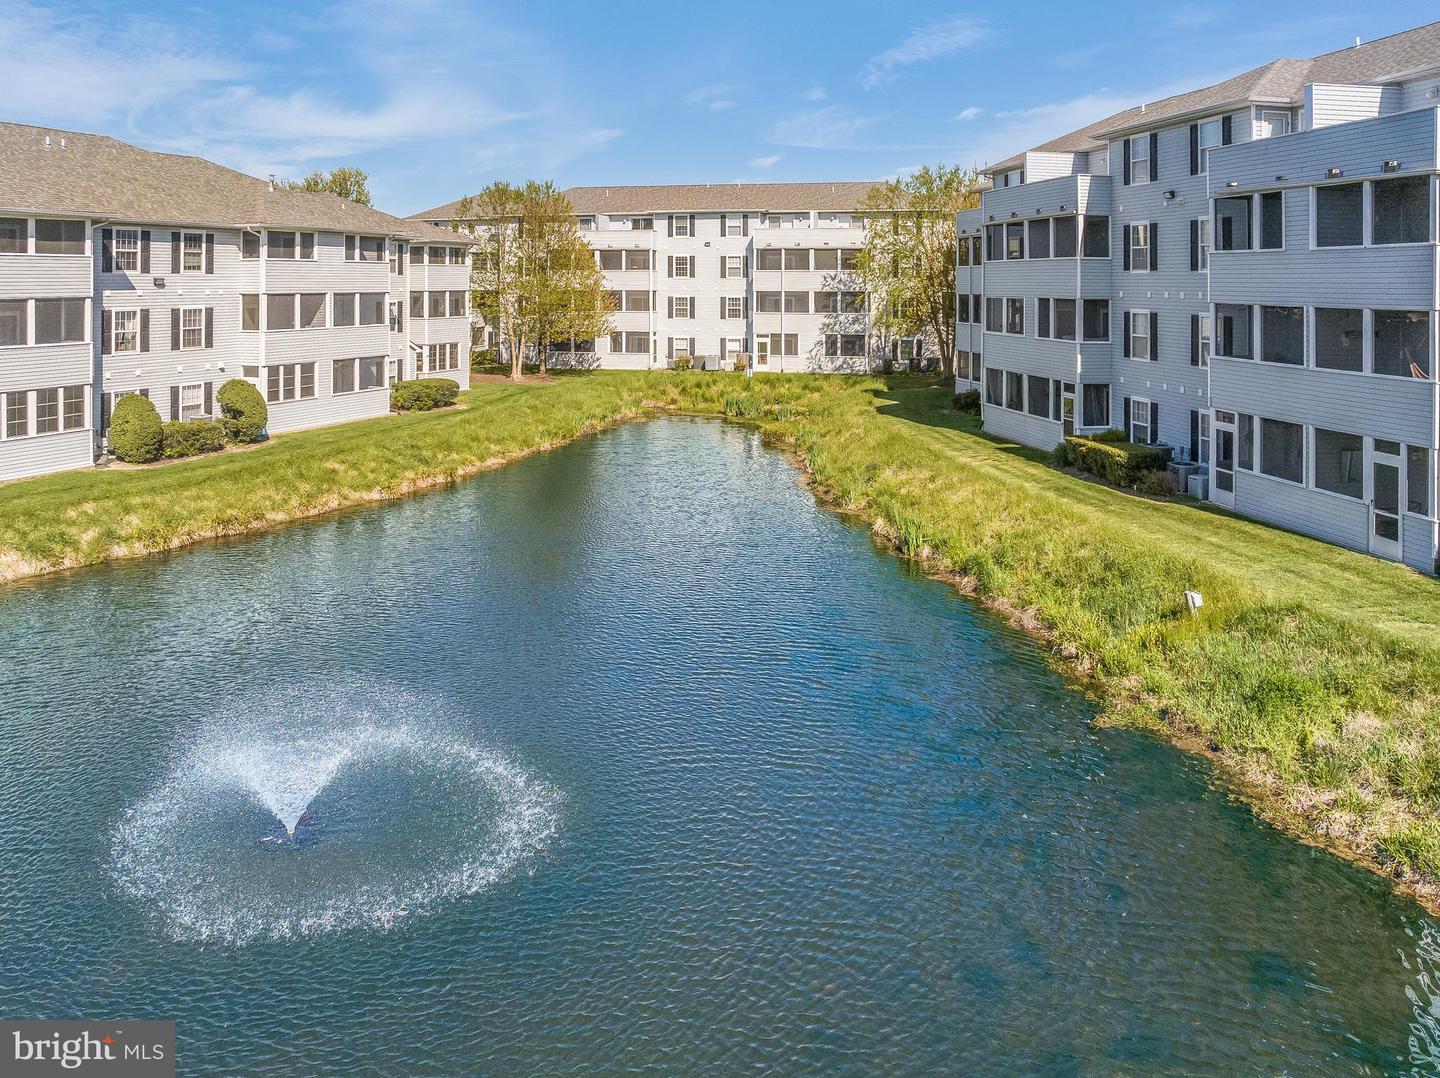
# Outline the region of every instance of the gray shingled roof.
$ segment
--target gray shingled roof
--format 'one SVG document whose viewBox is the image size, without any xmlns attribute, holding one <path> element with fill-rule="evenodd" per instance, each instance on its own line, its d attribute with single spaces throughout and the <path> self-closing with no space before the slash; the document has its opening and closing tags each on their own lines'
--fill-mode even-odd
<svg viewBox="0 0 1440 1078">
<path fill-rule="evenodd" d="M 858 208 L 866 194 L 881 183 L 877 181 L 805 183 L 694 184 L 573 187 L 563 191 L 577 213 L 737 212 L 742 211 L 786 212 L 815 210 L 852 211 Z M 412 215 L 412 219 L 430 221 L 451 220 L 459 200 Z"/>
<path fill-rule="evenodd" d="M 1087 152 L 1105 147 L 1110 135 L 1148 128 L 1186 116 L 1210 113 L 1252 102 L 1302 104 L 1305 85 L 1320 83 L 1361 83 L 1381 81 L 1440 64 L 1440 21 L 1309 59 L 1279 59 L 1214 85 L 1125 110 L 1032 148 L 1031 152 Z M 989 167 L 991 172 L 1002 171 L 1023 163 L 1024 152 Z"/>
<path fill-rule="evenodd" d="M 343 232 L 379 233 L 413 240 L 469 242 L 451 232 L 399 218 L 330 194 L 272 188 L 269 183 L 197 157 L 148 151 L 106 136 L 0 122 L 0 211 L 77 214 L 140 223 L 189 224 L 224 227 L 251 225 Z"/>
</svg>

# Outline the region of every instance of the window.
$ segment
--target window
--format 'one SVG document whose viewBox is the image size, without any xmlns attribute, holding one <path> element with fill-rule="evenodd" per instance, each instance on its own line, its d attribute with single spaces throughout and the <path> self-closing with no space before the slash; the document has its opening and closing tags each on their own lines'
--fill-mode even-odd
<svg viewBox="0 0 1440 1078">
<path fill-rule="evenodd" d="M 388 306 L 389 328 L 392 332 L 398 333 L 404 331 L 404 304 L 399 301 L 390 301 Z"/>
<path fill-rule="evenodd" d="M 382 292 L 360 293 L 358 297 L 359 309 L 359 322 L 362 326 L 386 324 L 386 303 L 387 293 Z"/>
<path fill-rule="evenodd" d="M 1261 433 L 1260 472 L 1269 476 L 1297 483 L 1304 483 L 1304 429 L 1301 425 L 1262 417 L 1260 421 Z"/>
<path fill-rule="evenodd" d="M 382 262 L 386 260 L 386 239 L 382 236 L 359 236 L 357 246 L 358 260 L 364 262 Z M 443 249 L 438 258 L 432 250 L 431 258 L 433 263 L 443 261 Z"/>
<path fill-rule="evenodd" d="M 682 319 L 686 319 L 694 317 L 693 312 L 693 302 L 691 297 L 674 297 L 672 301 L 672 317 Z"/>
<path fill-rule="evenodd" d="M 783 262 L 783 257 L 780 249 L 772 248 L 760 248 L 755 253 L 755 264 L 757 271 L 764 271 L 781 270 Z"/>
<path fill-rule="evenodd" d="M 1199 169 L 1202 174 L 1208 172 L 1209 150 L 1222 144 L 1222 119 L 1216 118 L 1198 124 Z"/>
<path fill-rule="evenodd" d="M 466 250 L 462 247 L 452 247 L 448 249 L 450 265 L 464 265 L 466 261 Z"/>
<path fill-rule="evenodd" d="M 843 357 L 856 357 L 865 355 L 865 334 L 828 334 L 825 338 L 824 348 L 826 357 L 845 356 Z"/>
<path fill-rule="evenodd" d="M 744 310 L 744 297 L 734 296 L 724 297 L 724 317 L 728 319 L 740 319 L 745 317 Z"/>
<path fill-rule="evenodd" d="M 810 270 L 810 251 L 806 249 L 785 249 L 783 253 L 783 267 L 787 270 Z"/>
<path fill-rule="evenodd" d="M 1261 326 L 1261 360 L 1267 362 L 1303 365 L 1305 354 L 1305 313 L 1303 307 L 1262 306 L 1260 310 Z"/>
<path fill-rule="evenodd" d="M 1076 256 L 1077 251 L 1078 217 L 1060 217 L 1053 220 L 1053 240 L 1052 253 L 1055 258 L 1071 258 Z"/>
<path fill-rule="evenodd" d="M 20 218 L 0 217 L 0 254 L 14 253 L 23 254 L 28 252 L 28 224 L 26 219 Z"/>
<path fill-rule="evenodd" d="M 777 291 L 756 291 L 755 296 L 757 312 L 768 313 L 779 313 L 782 309 L 782 302 L 781 293 Z"/>
<path fill-rule="evenodd" d="M 1043 418 L 1050 419 L 1050 378 L 1032 375 L 1028 377 L 1028 410 L 1029 414 Z"/>
<path fill-rule="evenodd" d="M 333 361 L 332 368 L 332 393 L 338 394 L 355 391 L 356 385 L 356 359 L 341 359 Z"/>
<path fill-rule="evenodd" d="M 1130 184 L 1136 184 L 1150 183 L 1151 175 L 1150 148 L 1150 136 L 1147 134 L 1127 139 L 1129 151 L 1130 171 Z"/>
<path fill-rule="evenodd" d="M 1005 315 L 1006 319 L 1005 332 L 1011 334 L 1024 334 L 1025 330 L 1024 319 L 1024 300 L 1019 298 L 1006 298 L 1005 303 Z"/>
<path fill-rule="evenodd" d="M 1084 218 L 1082 254 L 1086 258 L 1104 258 L 1109 257 L 1110 220 L 1108 216 L 1092 216 L 1088 215 Z"/>
<path fill-rule="evenodd" d="M 839 253 L 840 259 L 840 269 L 842 272 L 849 271 L 855 271 L 858 267 L 858 257 L 860 253 L 858 249 L 840 249 Z"/>
<path fill-rule="evenodd" d="M 651 350 L 650 341 L 650 334 L 646 332 L 626 332 L 625 337 L 626 352 L 636 354 L 649 354 Z"/>
<path fill-rule="evenodd" d="M 693 268 L 694 259 L 693 256 L 674 256 L 672 261 L 673 271 L 673 276 L 677 278 L 690 278 L 694 277 Z"/>
<path fill-rule="evenodd" d="M 466 315 L 466 292 L 463 290 L 454 290 L 449 292 L 449 316 L 454 317 Z"/>
<path fill-rule="evenodd" d="M 970 306 L 970 297 L 968 293 L 957 296 L 956 321 L 961 324 L 967 324 L 971 321 Z M 817 305 L 816 309 L 817 313 L 822 313 L 819 304 L 819 298 L 827 293 L 816 293 Z"/>
<path fill-rule="evenodd" d="M 428 293 L 428 317 L 437 318 L 446 316 L 447 306 L 447 297 L 445 291 L 433 291 Z"/>
<path fill-rule="evenodd" d="M 34 300 L 35 344 L 83 342 L 86 338 L 86 300 L 82 298 L 67 299 L 38 299 Z"/>
<path fill-rule="evenodd" d="M 1208 411 L 1198 410 L 1194 412 L 1195 418 L 1195 428 L 1197 436 L 1197 444 L 1194 451 L 1194 461 L 1204 465 L 1210 463 L 1211 449 L 1211 415 Z"/>
<path fill-rule="evenodd" d="M 724 225 L 723 234 L 727 236 L 739 236 L 744 234 L 745 220 L 744 215 L 727 215 L 723 217 Z"/>
<path fill-rule="evenodd" d="M 1151 270 L 1151 226 L 1147 223 L 1137 222 L 1129 225 L 1130 269 L 1135 272 L 1147 272 Z"/>
<path fill-rule="evenodd" d="M 853 314 L 866 312 L 866 293 L 862 291 L 853 291 L 845 290 L 840 293 L 840 303 L 841 313 Z"/>
<path fill-rule="evenodd" d="M 625 269 L 630 270 L 649 270 L 651 266 L 651 256 L 649 250 L 632 250 L 625 252 Z"/>
<path fill-rule="evenodd" d="M 832 291 L 818 291 L 813 294 L 814 313 L 839 313 L 839 293 Z"/>
<path fill-rule="evenodd" d="M 1151 444 L 1154 440 L 1153 436 L 1155 432 L 1151 431 L 1151 409 L 1150 402 L 1146 399 L 1137 397 L 1130 400 L 1130 417 L 1131 441 L 1138 444 Z"/>
<path fill-rule="evenodd" d="M 1216 304 L 1217 328 L 1220 336 L 1216 346 L 1219 355 L 1244 359 L 1253 359 L 1252 324 L 1252 311 L 1248 305 Z"/>
<path fill-rule="evenodd" d="M 1110 422 L 1109 413 L 1110 388 L 1108 384 L 1085 384 L 1081 386 L 1082 394 L 1082 425 L 1086 427 L 1108 427 Z"/>
<path fill-rule="evenodd" d="M 1211 315 L 1207 313 L 1196 315 L 1197 355 L 1197 366 L 1208 367 L 1213 351 L 1213 332 Z"/>
<path fill-rule="evenodd" d="M 179 386 L 179 399 L 180 411 L 177 418 L 183 421 L 198 418 L 204 413 L 203 383 L 192 383 Z"/>
<path fill-rule="evenodd" d="M 623 252 L 618 250 L 600 250 L 598 254 L 600 268 L 605 271 L 617 272 L 623 270 Z"/>
<path fill-rule="evenodd" d="M 1208 270 L 1208 261 L 1212 243 L 1212 222 L 1209 217 L 1198 219 L 1196 228 L 1197 250 L 1197 270 L 1202 271 Z"/>
<path fill-rule="evenodd" d="M 728 278 L 740 278 L 745 276 L 744 263 L 744 257 L 740 255 L 725 255 L 722 276 Z"/>
<path fill-rule="evenodd" d="M 34 253 L 42 254 L 82 255 L 86 253 L 86 223 L 82 221 L 37 219 L 34 224 L 35 230 L 35 242 Z M 137 230 L 127 230 L 133 233 Z"/>
<path fill-rule="evenodd" d="M 1432 487 L 1430 480 L 1430 450 L 1426 447 L 1410 445 L 1406 447 L 1407 501 L 1407 512 L 1424 516 L 1430 516 L 1430 494 Z"/>
<path fill-rule="evenodd" d="M 116 271 L 138 272 L 140 263 L 140 240 L 139 229 L 114 229 L 112 236 L 113 265 Z"/>
<path fill-rule="evenodd" d="M 1357 246 L 1363 243 L 1363 183 L 1349 183 L 1315 188 L 1315 223 L 1317 247 Z"/>
<path fill-rule="evenodd" d="M 1428 175 L 1422 175 L 1372 181 L 1373 218 L 1372 223 L 1372 240 L 1373 244 L 1426 243 L 1430 236 L 1429 213 L 1430 191 L 1430 179 Z"/>
<path fill-rule="evenodd" d="M 1054 299 L 1053 304 L 1053 333 L 1054 339 L 1066 341 L 1076 341 L 1076 301 L 1072 299 Z"/>
<path fill-rule="evenodd" d="M 1219 198 L 1215 199 L 1215 249 L 1223 251 L 1238 251 L 1251 249 L 1251 217 L 1253 201 L 1249 196 Z"/>
<path fill-rule="evenodd" d="M 204 336 L 205 310 L 201 308 L 181 308 L 181 334 L 180 343 L 182 349 L 204 348 Z"/>
<path fill-rule="evenodd" d="M 1424 311 L 1387 311 L 1375 310 L 1373 314 L 1373 373 L 1427 379 L 1430 375 L 1429 343 L 1430 329 L 1429 313 Z"/>
<path fill-rule="evenodd" d="M 53 433 L 60 429 L 60 404 L 58 387 L 35 390 L 35 434 Z"/>
<path fill-rule="evenodd" d="M 425 317 L 426 303 L 426 293 L 419 291 L 413 291 L 409 293 L 409 301 L 410 315 L 412 319 Z"/>
<path fill-rule="evenodd" d="M 971 315 L 973 324 L 980 324 L 983 318 L 982 303 L 982 296 L 979 294 L 972 294 L 971 299 Z"/>
<path fill-rule="evenodd" d="M 258 233 L 246 230 L 241 232 L 241 259 L 258 259 L 260 255 L 260 237 Z"/>
<path fill-rule="evenodd" d="M 1140 360 L 1151 360 L 1156 357 L 1152 354 L 1151 325 L 1150 311 L 1132 311 L 1127 313 L 1129 338 L 1129 358 Z"/>
<path fill-rule="evenodd" d="M 385 357 L 366 357 L 358 360 L 358 389 L 363 390 L 379 387 L 385 385 Z"/>
<path fill-rule="evenodd" d="M 333 294 L 333 324 L 337 327 L 349 327 L 357 324 L 357 306 L 355 293 L 338 293 Z"/>
<path fill-rule="evenodd" d="M 323 328 L 326 324 L 325 301 L 327 296 L 323 293 L 301 294 L 299 298 L 300 311 L 299 316 L 299 328 Z"/>
<path fill-rule="evenodd" d="M 813 253 L 813 268 L 817 271 L 836 271 L 839 267 L 838 251 L 834 249 L 815 249 Z M 963 242 L 959 245 L 962 252 L 967 248 Z"/>
<path fill-rule="evenodd" d="M 295 328 L 295 294 L 266 294 L 266 330 L 287 330 Z"/>
<path fill-rule="evenodd" d="M 292 232 L 284 232 L 268 231 L 266 257 L 270 259 L 277 259 L 294 260 L 297 256 L 297 249 L 296 234 Z"/>
<path fill-rule="evenodd" d="M 985 331 L 990 332 L 1002 332 L 1004 324 L 1003 315 L 1004 308 L 1002 299 L 994 297 L 985 297 Z"/>
<path fill-rule="evenodd" d="M 1005 380 L 1006 394 L 1005 407 L 1010 410 L 1017 411 L 1024 411 L 1023 392 L 1023 378 L 1021 374 L 1013 372 L 1005 372 Z"/>
<path fill-rule="evenodd" d="M 1284 203 L 1283 192 L 1266 192 L 1258 196 L 1259 207 L 1260 235 L 1259 248 L 1269 250 L 1284 248 Z"/>
<path fill-rule="evenodd" d="M 204 233 L 186 232 L 182 234 L 182 258 L 181 267 L 183 272 L 204 272 Z"/>
<path fill-rule="evenodd" d="M 260 327 L 260 298 L 258 294 L 241 294 L 241 331 L 258 331 Z"/>
<path fill-rule="evenodd" d="M 1363 497 L 1364 447 L 1362 436 L 1332 431 L 1317 427 L 1314 431 L 1314 484 L 1316 488 L 1358 499 Z"/>
<path fill-rule="evenodd" d="M 62 391 L 62 428 L 67 431 L 84 428 L 85 423 L 85 386 L 67 386 Z"/>
<path fill-rule="evenodd" d="M 139 310 L 116 310 L 111 314 L 112 329 L 111 351 L 117 353 L 139 351 Z"/>
<path fill-rule="evenodd" d="M 1049 258 L 1051 254 L 1051 224 L 1049 219 L 1043 220 L 1033 220 L 1028 223 L 1028 238 L 1030 255 L 1031 259 Z"/>
<path fill-rule="evenodd" d="M 786 313 L 808 313 L 809 309 L 808 301 L 809 297 L 808 292 L 800 291 L 786 291 L 783 295 L 783 308 Z"/>
<path fill-rule="evenodd" d="M 654 230 L 654 224 L 653 217 L 649 216 L 633 217 L 630 221 L 630 226 L 632 230 Z M 649 350 L 647 345 L 645 352 Z"/>
<path fill-rule="evenodd" d="M 651 295 L 649 291 L 643 290 L 627 290 L 624 295 L 625 311 L 649 311 L 651 307 L 650 299 Z"/>
<path fill-rule="evenodd" d="M 29 393 L 25 391 L 15 392 L 5 393 L 6 406 L 5 413 L 5 434 L 7 438 L 23 437 L 29 434 Z"/>
<path fill-rule="evenodd" d="M 1084 341 L 1108 341 L 1110 337 L 1110 316 L 1109 301 L 1105 299 L 1085 299 L 1082 305 Z"/>
<path fill-rule="evenodd" d="M 28 341 L 27 301 L 23 300 L 0 300 L 0 347 L 26 345 Z"/>
<path fill-rule="evenodd" d="M 1003 372 L 995 368 L 991 368 L 985 372 L 986 403 L 999 407 L 1003 406 Z"/>
<path fill-rule="evenodd" d="M 1025 255 L 1024 224 L 1020 222 L 1010 222 L 1006 226 L 1005 260 L 1013 260 L 1024 259 Z"/>
<path fill-rule="evenodd" d="M 1315 308 L 1315 365 L 1320 368 L 1360 372 L 1363 368 L 1364 331 L 1363 326 L 1363 311 L 1358 309 Z"/>
<path fill-rule="evenodd" d="M 1237 464 L 1239 468 L 1247 470 L 1255 470 L 1255 416 L 1243 413 L 1236 413 L 1237 440 L 1238 444 Z"/>
<path fill-rule="evenodd" d="M 798 334 L 789 333 L 785 334 L 773 333 L 769 335 L 770 355 L 798 356 Z"/>
</svg>

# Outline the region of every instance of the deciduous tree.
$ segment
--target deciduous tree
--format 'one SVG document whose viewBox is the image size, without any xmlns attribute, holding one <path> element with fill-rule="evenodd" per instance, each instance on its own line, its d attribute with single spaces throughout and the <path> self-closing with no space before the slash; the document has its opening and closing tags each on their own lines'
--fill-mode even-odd
<svg viewBox="0 0 1440 1078">
<path fill-rule="evenodd" d="M 368 188 L 368 175 L 359 168 L 341 165 L 327 174 L 320 170 L 315 170 L 301 180 L 284 181 L 283 185 L 289 189 L 331 193 L 360 204 L 371 206 L 371 198 Z"/>
</svg>

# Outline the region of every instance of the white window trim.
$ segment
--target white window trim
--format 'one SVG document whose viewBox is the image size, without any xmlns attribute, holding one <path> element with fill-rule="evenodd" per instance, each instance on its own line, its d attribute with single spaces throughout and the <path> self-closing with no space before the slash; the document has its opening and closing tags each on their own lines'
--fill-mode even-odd
<svg viewBox="0 0 1440 1078">
<path fill-rule="evenodd" d="M 141 259 L 141 230 L 137 228 L 114 228 L 111 239 L 113 272 L 137 273 L 140 271 Z M 134 260 L 134 267 L 121 266 L 121 234 L 133 237 L 134 247 L 126 249 L 123 253 L 127 256 L 133 254 Z"/>
<path fill-rule="evenodd" d="M 1373 242 L 1374 212 L 1373 184 L 1384 180 L 1402 178 L 1415 173 L 1403 173 L 1358 179 L 1339 178 L 1331 182 L 1313 184 L 1309 188 L 1309 210 L 1308 235 L 1309 249 L 1313 251 L 1344 251 L 1376 248 L 1384 250 L 1428 247 L 1435 243 L 1437 231 L 1436 186 L 1435 176 L 1430 176 L 1429 204 L 1430 208 L 1429 234 L 1424 241 L 1377 244 Z M 1352 185 L 1362 184 L 1362 242 L 1358 244 L 1318 246 L 1318 191 L 1323 188 Z"/>
<path fill-rule="evenodd" d="M 1130 181 L 1129 186 L 1136 186 L 1152 182 L 1150 178 L 1151 174 L 1150 159 L 1150 132 L 1130 137 L 1127 141 L 1132 144 L 1129 151 L 1130 171 Z M 1137 158 L 1134 147 L 1135 143 L 1144 147 L 1144 158 Z M 1144 160 L 1145 166 L 1142 179 L 1136 167 L 1136 161 Z"/>
<path fill-rule="evenodd" d="M 180 351 L 204 350 L 204 331 L 205 307 L 187 306 L 180 308 L 180 335 L 179 339 Z M 199 336 L 199 343 L 194 345 L 186 345 L 186 339 L 187 330 L 198 332 Z M 186 327 L 186 315 L 196 313 L 199 317 L 199 325 L 195 327 Z"/>
<path fill-rule="evenodd" d="M 1150 338 L 1150 319 L 1153 312 L 1148 309 L 1128 310 L 1126 330 L 1129 342 L 1129 354 L 1127 358 L 1142 362 L 1153 362 L 1153 343 Z M 1135 343 L 1137 336 L 1143 336 L 1147 343 L 1147 356 L 1137 356 Z M 1144 327 L 1144 333 L 1138 335 L 1133 331 L 1138 320 Z"/>
<path fill-rule="evenodd" d="M 178 388 L 179 415 L 171 418 L 183 420 L 186 418 L 186 401 L 187 391 L 193 390 L 198 398 L 196 405 L 197 410 L 192 418 L 198 418 L 204 414 L 204 388 L 202 382 L 194 382 L 190 383 L 182 383 Z"/>
<path fill-rule="evenodd" d="M 1150 410 L 1151 402 L 1149 398 L 1131 396 L 1130 409 L 1130 440 L 1136 444 L 1153 444 L 1154 432 L 1150 430 Z M 1143 405 L 1144 425 L 1147 437 L 1146 441 L 1142 442 L 1135 438 L 1137 405 Z"/>
<path fill-rule="evenodd" d="M 205 232 L 189 231 L 182 231 L 180 235 L 181 255 L 180 263 L 181 273 L 205 273 Z M 197 269 L 187 269 L 185 264 L 187 251 L 185 242 L 192 237 L 199 238 L 199 265 Z"/>
<path fill-rule="evenodd" d="M 1150 222 L 1146 221 L 1131 221 L 1127 228 L 1130 257 L 1129 262 L 1129 271 L 1136 273 L 1148 273 L 1153 271 L 1153 260 L 1152 255 L 1153 247 Z M 1136 251 L 1144 250 L 1145 260 L 1145 267 L 1141 268 L 1137 266 Z M 1145 242 L 1142 246 L 1134 242 L 1141 228 L 1144 228 Z"/>
<path fill-rule="evenodd" d="M 1223 130 L 1223 117 L 1218 116 L 1199 122 L 1198 126 L 1199 174 L 1208 176 L 1208 164 L 1209 150 L 1222 146 Z M 1205 131 L 1213 125 L 1215 141 L 1210 145 L 1205 144 Z"/>
<path fill-rule="evenodd" d="M 111 331 L 110 350 L 112 354 L 121 354 L 138 353 L 140 349 L 140 314 L 138 309 L 116 309 L 111 312 Z M 133 316 L 133 347 L 122 349 L 119 344 L 121 330 L 119 323 L 122 315 Z"/>
</svg>

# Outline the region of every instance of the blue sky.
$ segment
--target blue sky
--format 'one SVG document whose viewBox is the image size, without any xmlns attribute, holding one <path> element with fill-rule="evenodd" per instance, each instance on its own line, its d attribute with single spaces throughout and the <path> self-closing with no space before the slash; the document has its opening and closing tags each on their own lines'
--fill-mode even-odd
<svg viewBox="0 0 1440 1078">
<path fill-rule="evenodd" d="M 890 176 L 929 161 L 984 164 L 1133 104 L 1211 82 L 1280 56 L 1309 56 L 1422 24 L 1440 14 L 1430 1 L 1360 5 L 1327 1 L 1108 3 L 1103 24 L 1091 5 L 1063 2 L 974 4 L 776 0 L 702 5 L 682 2 L 359 0 L 338 5 L 233 2 L 213 7 L 156 0 L 101 3 L 0 0 L 0 119 L 104 133 L 154 149 L 195 153 L 254 174 L 289 176 L 348 163 L 368 170 L 377 206 L 404 215 L 458 197 L 496 178 L 551 178 L 562 184 L 864 179 Z"/>
</svg>

